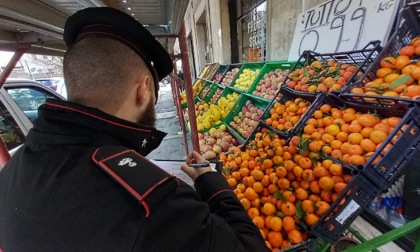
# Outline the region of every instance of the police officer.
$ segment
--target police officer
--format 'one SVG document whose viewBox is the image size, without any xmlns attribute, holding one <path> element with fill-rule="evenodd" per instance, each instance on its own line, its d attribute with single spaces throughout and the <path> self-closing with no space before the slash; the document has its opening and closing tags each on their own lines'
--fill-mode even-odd
<svg viewBox="0 0 420 252">
<path fill-rule="evenodd" d="M 145 28 L 129 15 L 110 8 L 90 8 L 79 11 L 69 18 L 65 24 L 64 39 L 69 48 L 64 59 L 64 75 L 68 91 L 68 101 L 49 100 L 39 108 L 39 117 L 27 137 L 27 141 L 11 159 L 0 174 L 0 251 L 208 251 L 267 251 L 261 235 L 220 173 L 212 172 L 205 159 L 195 152 L 189 155 L 182 168 L 195 182 L 195 190 L 180 180 L 167 173 L 143 157 L 159 145 L 165 134 L 154 128 L 155 114 L 154 108 L 158 95 L 159 81 L 173 70 L 170 56 Z"/>
</svg>

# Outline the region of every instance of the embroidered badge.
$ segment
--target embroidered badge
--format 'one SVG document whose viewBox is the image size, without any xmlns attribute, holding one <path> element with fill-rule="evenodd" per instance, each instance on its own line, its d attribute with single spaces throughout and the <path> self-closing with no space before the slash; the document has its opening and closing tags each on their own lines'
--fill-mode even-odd
<svg viewBox="0 0 420 252">
<path fill-rule="evenodd" d="M 144 138 L 144 139 L 141 146 L 143 148 L 146 146 L 147 142 L 146 138 Z"/>
<path fill-rule="evenodd" d="M 118 164 L 118 166 L 123 166 L 127 164 L 128 164 L 129 167 L 133 167 L 137 165 L 137 163 L 132 161 L 134 160 L 130 158 L 125 158 L 121 160 L 120 160 Z"/>
</svg>

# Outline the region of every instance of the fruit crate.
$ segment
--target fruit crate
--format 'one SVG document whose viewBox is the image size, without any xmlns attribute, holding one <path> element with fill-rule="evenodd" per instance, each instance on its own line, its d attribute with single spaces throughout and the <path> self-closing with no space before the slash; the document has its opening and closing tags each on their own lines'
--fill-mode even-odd
<svg viewBox="0 0 420 252">
<path fill-rule="evenodd" d="M 314 225 L 306 227 L 309 234 L 322 239 L 331 243 L 335 243 L 340 237 L 341 239 L 343 233 L 354 220 L 360 215 L 364 208 L 366 206 L 376 197 L 382 192 L 374 183 L 363 175 L 359 170 L 355 169 L 355 170 L 343 164 L 344 172 L 351 173 L 352 177 L 345 188 L 335 201 L 331 204 L 330 208 L 326 211 Z M 346 201 L 342 204 L 343 198 Z"/>
<path fill-rule="evenodd" d="M 206 63 L 202 71 L 200 72 L 199 77 L 200 78 L 204 78 L 202 79 L 208 80 L 212 78 L 219 65 L 218 63 L 208 63 L 207 65 Z"/>
<path fill-rule="evenodd" d="M 217 83 L 213 82 L 212 82 L 211 86 L 204 98 L 202 99 L 203 101 L 210 102 L 214 95 L 218 95 L 216 94 L 217 90 L 220 94 L 217 96 L 215 101 L 211 103 L 215 104 L 215 103 L 219 98 L 222 95 L 224 88 L 219 86 Z"/>
<path fill-rule="evenodd" d="M 214 75 L 212 79 L 211 77 L 211 81 L 218 83 L 219 83 L 220 80 L 221 81 L 229 66 L 230 65 L 219 65 L 219 68 L 216 70 Z M 216 77 L 217 75 L 220 75 L 220 78 L 218 82 L 216 79 Z"/>
<path fill-rule="evenodd" d="M 311 51 L 304 51 L 295 64 L 291 71 L 292 72 L 297 69 L 303 68 L 309 65 L 315 61 L 320 61 L 324 66 L 328 61 L 333 60 L 343 64 L 348 64 L 357 66 L 356 70 L 346 83 L 345 86 L 356 81 L 357 77 L 358 79 L 357 73 L 361 71 L 362 73 L 366 71 L 367 67 L 374 61 L 378 54 L 381 48 L 380 41 L 372 41 L 366 45 L 363 49 L 359 50 L 344 52 L 330 53 L 326 53 L 322 54 Z M 290 87 L 286 87 L 289 91 L 302 94 L 303 93 L 308 93 L 308 92 L 298 91 Z M 319 83 L 321 80 L 309 80 L 308 83 Z M 292 81 L 289 77 L 285 83 Z M 314 95 L 317 92 L 309 92 Z"/>
<path fill-rule="evenodd" d="M 290 136 L 297 135 L 298 131 L 300 131 L 306 121 L 305 118 L 313 114 L 318 106 L 316 105 L 321 103 L 324 95 L 323 93 L 319 93 L 314 96 L 308 93 L 298 94 L 290 91 L 282 87 L 276 95 L 275 99 L 271 101 L 262 115 L 261 120 L 266 120 L 267 118 L 271 117 L 270 111 L 274 106 L 277 103 L 285 104 L 288 101 L 298 99 L 296 98 L 301 98 L 311 103 L 308 109 L 301 117 L 297 123 L 292 128 L 287 131 L 282 131 L 269 125 L 267 125 L 265 121 L 262 122 L 273 131 L 281 135 L 285 138 L 289 138 Z"/>
<path fill-rule="evenodd" d="M 224 79 L 225 78 L 226 78 L 229 72 L 233 70 L 231 69 L 237 68 L 241 68 L 243 64 L 242 63 L 239 63 L 235 64 L 230 64 L 226 69 L 224 73 L 224 74 L 219 82 L 216 82 L 222 86 L 231 86 L 229 85 L 231 84 L 227 85 L 222 84 L 222 83 Z M 232 81 L 233 81 L 236 76 L 237 75 L 233 76 Z"/>
<path fill-rule="evenodd" d="M 256 79 L 253 84 L 248 90 L 247 93 L 252 95 L 257 96 L 263 99 L 269 100 L 273 100 L 271 99 L 266 98 L 253 94 L 253 93 L 257 88 L 259 86 L 259 82 L 263 80 L 265 75 L 279 68 L 283 70 L 289 70 L 293 68 L 294 64 L 296 64 L 296 62 L 291 62 L 283 61 L 281 62 L 267 62 L 262 69 L 260 74 Z M 284 82 L 287 78 L 287 73 L 284 80 L 280 83 L 278 84 L 284 83 Z M 274 96 L 275 96 L 280 88 L 278 88 L 273 95 Z"/>
<path fill-rule="evenodd" d="M 257 97 L 254 97 L 247 94 L 242 94 L 238 101 L 236 103 L 232 108 L 227 117 L 222 120 L 233 129 L 234 129 L 234 133 L 244 142 L 250 137 L 242 136 L 244 135 L 232 126 L 234 122 L 235 117 L 239 115 L 240 112 L 243 112 L 242 108 L 245 106 L 248 101 L 251 101 L 254 106 L 259 109 L 260 109 L 261 116 L 263 112 L 267 106 L 269 102 L 266 101 Z M 254 130 L 258 124 L 259 119 L 259 115 L 253 116 L 255 115 L 250 115 L 255 117 L 255 118 L 251 120 L 254 120 L 256 125 L 254 127 L 253 125 Z M 257 112 L 248 112 L 253 114 L 257 114 Z M 247 134 L 251 135 L 252 131 L 251 131 Z M 248 125 L 248 127 L 252 127 L 252 126 Z M 245 118 L 252 119 L 248 117 L 247 117 Z"/>
<path fill-rule="evenodd" d="M 261 73 L 261 71 L 266 63 L 264 62 L 260 62 L 256 63 L 244 63 L 237 74 L 236 75 L 232 82 L 231 81 L 230 87 L 235 88 L 233 89 L 237 90 L 242 93 L 246 93 L 250 87 L 254 84 L 256 80 L 259 76 Z M 235 84 L 239 77 L 246 69 L 254 70 L 260 69 L 260 73 L 258 74 L 254 80 L 250 85 L 248 89 L 242 89 L 234 87 Z"/>
<path fill-rule="evenodd" d="M 218 99 L 217 98 L 216 105 L 217 103 L 220 99 L 220 98 L 225 97 L 226 97 L 230 94 L 234 94 L 235 93 L 239 95 L 240 97 L 241 93 L 234 89 L 230 87 L 225 87 L 222 93 Z M 239 98 L 238 99 L 239 101 Z"/>
<path fill-rule="evenodd" d="M 197 86 L 201 84 L 199 83 L 205 83 L 205 80 L 201 79 L 202 78 L 197 78 L 193 84 L 193 91 L 195 87 L 199 87 Z M 187 102 L 185 102 L 182 104 L 182 108 L 186 108 L 187 106 Z M 194 99 L 198 97 L 198 92 L 200 92 L 202 88 L 197 92 L 197 93 L 195 97 L 194 98 Z M 185 92 L 184 90 L 183 92 Z"/>
<path fill-rule="evenodd" d="M 416 148 L 420 147 L 420 108 L 413 104 L 400 103 L 395 105 L 384 104 L 379 97 L 375 98 L 378 104 L 372 105 L 349 101 L 345 100 L 334 94 L 330 94 L 323 97 L 322 102 L 315 104 L 317 110 L 324 104 L 328 104 L 339 109 L 352 108 L 357 112 L 366 113 L 373 113 L 381 118 L 398 117 L 402 119 L 399 122 L 380 145 L 363 165 L 358 166 L 358 169 L 378 187 L 383 190 L 387 189 L 405 165 L 415 153 Z M 305 119 L 304 126 L 307 122 L 313 115 L 309 113 Z M 351 167 L 356 168 L 353 164 L 349 164 Z"/>
<path fill-rule="evenodd" d="M 340 94 L 349 100 L 360 101 L 370 104 L 374 104 L 378 101 L 374 98 L 379 96 L 378 95 L 362 94 L 351 94 L 351 89 L 358 87 L 364 87 L 367 83 L 376 79 L 376 71 L 381 68 L 381 60 L 388 56 L 397 57 L 401 48 L 410 44 L 412 40 L 420 35 L 420 28 L 418 24 L 420 23 L 420 3 L 406 4 L 400 13 L 398 29 L 389 40 L 377 57 L 375 61 L 371 64 L 360 80 L 345 87 Z M 420 103 L 420 99 L 415 99 L 400 97 L 395 97 L 393 96 L 384 101 L 386 102 L 395 104 L 399 102 L 413 102 Z M 414 56 L 411 60 L 420 60 L 419 57 Z M 379 97 L 389 97 L 380 95 Z"/>
<path fill-rule="evenodd" d="M 204 84 L 202 89 L 197 93 L 197 97 L 201 99 L 202 100 L 204 100 L 205 96 L 207 95 L 210 90 L 213 83 L 214 82 L 209 81 L 206 81 L 205 84 Z"/>
</svg>

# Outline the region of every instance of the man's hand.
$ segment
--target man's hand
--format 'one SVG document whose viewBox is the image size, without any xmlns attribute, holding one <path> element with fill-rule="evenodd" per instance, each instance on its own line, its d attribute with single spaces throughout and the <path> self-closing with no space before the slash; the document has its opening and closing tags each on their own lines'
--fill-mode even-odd
<svg viewBox="0 0 420 252">
<path fill-rule="evenodd" d="M 181 166 L 181 170 L 184 172 L 194 181 L 198 178 L 197 177 L 204 173 L 212 171 L 211 167 L 210 166 L 199 168 L 190 167 L 189 164 L 198 163 L 204 163 L 208 162 L 205 158 L 198 153 L 194 151 L 188 155 L 185 163 Z"/>
</svg>

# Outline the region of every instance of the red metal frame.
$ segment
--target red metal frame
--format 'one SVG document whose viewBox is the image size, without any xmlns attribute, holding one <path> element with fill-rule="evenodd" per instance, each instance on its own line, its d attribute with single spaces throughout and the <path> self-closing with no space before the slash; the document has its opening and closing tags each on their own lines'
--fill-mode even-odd
<svg viewBox="0 0 420 252">
<path fill-rule="evenodd" d="M 193 96 L 192 82 L 188 52 L 187 45 L 187 40 L 185 27 L 185 23 L 183 23 L 180 30 L 179 39 L 180 48 L 181 52 L 183 69 L 185 85 L 184 84 L 187 100 L 190 123 L 191 138 L 194 151 L 199 152 L 199 141 L 195 111 L 194 97 Z"/>
<path fill-rule="evenodd" d="M 0 89 L 6 81 L 10 74 L 11 73 L 22 56 L 31 46 L 31 45 L 26 43 L 24 44 L 20 44 L 19 46 L 12 57 L 2 73 L 0 75 Z M 7 148 L 6 147 L 5 143 L 1 140 L 0 147 L 0 167 L 4 167 L 7 162 L 9 161 L 10 157 L 10 155 Z"/>
</svg>

